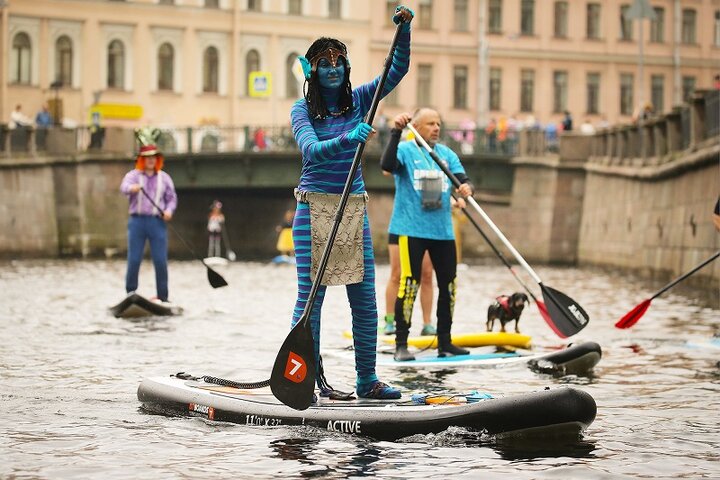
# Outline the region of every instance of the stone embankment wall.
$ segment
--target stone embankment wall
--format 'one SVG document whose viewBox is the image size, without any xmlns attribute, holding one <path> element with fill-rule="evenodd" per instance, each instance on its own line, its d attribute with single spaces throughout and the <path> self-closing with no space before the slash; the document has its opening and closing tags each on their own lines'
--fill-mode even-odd
<svg viewBox="0 0 720 480">
<path fill-rule="evenodd" d="M 87 158 L 80 156 L 54 159 L 31 157 L 3 161 L 0 170 L 0 255 L 12 258 L 22 256 L 84 256 L 100 254 L 112 254 L 125 246 L 127 200 L 118 192 L 119 182 L 128 168 L 128 160 Z"/>
<path fill-rule="evenodd" d="M 524 132 L 525 141 L 521 143 L 512 198 L 513 213 L 528 222 L 529 245 L 519 242 L 528 253 L 541 249 L 538 256 L 550 262 L 562 262 L 623 268 L 662 279 L 674 278 L 688 271 L 720 249 L 720 234 L 713 225 L 712 212 L 720 192 L 720 136 L 718 115 L 720 92 L 698 92 L 691 102 L 662 117 L 645 120 L 643 124 L 618 126 L 590 136 L 567 134 L 561 137 L 558 155 L 548 155 L 540 132 Z M 720 261 L 716 261 L 691 277 L 687 283 L 716 291 L 720 286 Z M 535 205 L 539 213 L 533 215 Z"/>
</svg>

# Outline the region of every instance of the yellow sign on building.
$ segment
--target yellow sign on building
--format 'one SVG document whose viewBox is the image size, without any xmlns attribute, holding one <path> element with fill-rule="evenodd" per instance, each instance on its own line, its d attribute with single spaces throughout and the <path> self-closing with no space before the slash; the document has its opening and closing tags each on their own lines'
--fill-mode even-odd
<svg viewBox="0 0 720 480">
<path fill-rule="evenodd" d="M 136 120 L 142 118 L 143 110 L 141 105 L 108 103 L 101 103 L 93 105 L 90 109 L 91 119 L 94 113 L 98 113 L 101 118 L 108 118 L 132 120 Z"/>
<path fill-rule="evenodd" d="M 272 76 L 271 72 L 263 71 L 254 71 L 249 73 L 248 83 L 249 81 L 249 96 L 254 98 L 271 96 L 272 90 Z"/>
</svg>

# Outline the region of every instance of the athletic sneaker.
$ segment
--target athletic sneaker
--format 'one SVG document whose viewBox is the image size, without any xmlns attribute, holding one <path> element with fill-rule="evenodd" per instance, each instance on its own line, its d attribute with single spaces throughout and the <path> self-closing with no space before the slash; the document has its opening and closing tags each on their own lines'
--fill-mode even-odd
<svg viewBox="0 0 720 480">
<path fill-rule="evenodd" d="M 394 319 L 388 318 L 386 315 L 385 319 L 385 323 L 384 334 L 386 335 L 390 335 L 395 334 L 396 330 L 395 326 Z"/>
<path fill-rule="evenodd" d="M 358 397 L 372 399 L 386 399 L 388 400 L 401 398 L 401 393 L 398 389 L 391 387 L 384 383 L 379 381 L 376 381 L 366 385 L 357 385 L 356 390 Z"/>
<path fill-rule="evenodd" d="M 425 324 L 422 329 L 421 332 L 421 336 L 434 336 L 437 334 L 436 329 L 432 324 Z"/>
</svg>

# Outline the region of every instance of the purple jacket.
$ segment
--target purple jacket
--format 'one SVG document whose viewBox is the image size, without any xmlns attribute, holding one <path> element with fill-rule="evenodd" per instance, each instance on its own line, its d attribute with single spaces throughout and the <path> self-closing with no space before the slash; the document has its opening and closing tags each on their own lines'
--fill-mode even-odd
<svg viewBox="0 0 720 480">
<path fill-rule="evenodd" d="M 162 214 L 152 204 L 145 195 L 141 192 L 134 193 L 130 192 L 130 186 L 136 184 L 140 184 L 151 199 L 164 211 L 168 210 L 173 214 L 177 206 L 177 197 L 172 179 L 168 174 L 161 170 L 155 175 L 149 176 L 143 171 L 135 169 L 126 174 L 120 186 L 120 191 L 129 198 L 129 214 L 150 215 L 158 216 Z"/>
</svg>

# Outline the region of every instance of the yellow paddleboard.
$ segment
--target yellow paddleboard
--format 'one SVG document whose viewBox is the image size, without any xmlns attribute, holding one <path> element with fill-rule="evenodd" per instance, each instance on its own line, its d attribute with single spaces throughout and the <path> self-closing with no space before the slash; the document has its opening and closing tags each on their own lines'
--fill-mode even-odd
<svg viewBox="0 0 720 480">
<path fill-rule="evenodd" d="M 294 252 L 294 245 L 291 228 L 283 228 L 280 232 L 277 240 L 276 249 L 281 252 L 287 254 Z"/>
<path fill-rule="evenodd" d="M 531 348 L 531 337 L 527 335 L 517 333 L 499 332 L 475 332 L 477 333 L 456 334 L 452 334 L 452 343 L 459 347 L 469 347 L 467 348 L 486 346 L 511 346 L 526 349 Z M 437 337 L 433 336 L 408 337 L 408 345 L 418 348 L 437 348 Z M 395 343 L 395 336 L 378 334 L 380 342 L 391 345 Z M 346 330 L 342 335 L 347 338 L 352 338 L 352 333 Z"/>
</svg>

